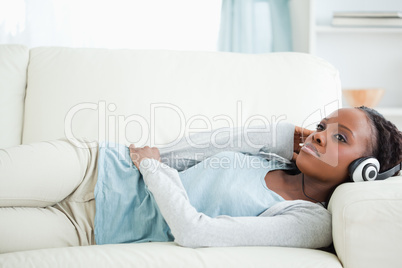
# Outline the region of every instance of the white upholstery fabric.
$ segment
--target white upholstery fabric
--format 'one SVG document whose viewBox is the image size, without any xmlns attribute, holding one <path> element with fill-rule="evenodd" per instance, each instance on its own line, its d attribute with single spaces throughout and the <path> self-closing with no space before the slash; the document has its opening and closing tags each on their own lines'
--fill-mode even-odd
<svg viewBox="0 0 402 268">
<path fill-rule="evenodd" d="M 314 268 L 338 268 L 342 267 L 336 257 L 332 254 L 317 250 L 300 249 L 292 248 L 264 247 L 243 247 L 221 248 L 201 248 L 195 249 L 179 247 L 173 243 L 144 243 L 142 244 L 129 244 L 82 247 L 58 248 L 43 250 L 20 252 L 0 255 L 0 266 L 5 268 L 8 267 L 85 267 L 138 267 L 142 268 L 151 267 L 190 267 L 194 268 L 201 267 L 274 267 L 293 268 L 297 267 Z"/>
<path fill-rule="evenodd" d="M 337 70 L 324 61 L 306 54 L 290 53 L 277 53 L 261 55 L 251 55 L 228 53 L 202 52 L 152 51 L 54 48 L 36 48 L 31 50 L 31 56 L 28 71 L 28 82 L 23 142 L 28 143 L 36 141 L 56 139 L 72 133 L 77 137 L 86 137 L 91 140 L 110 140 L 125 144 L 134 142 L 139 146 L 152 144 L 157 146 L 174 141 L 182 135 L 188 134 L 188 130 L 196 128 L 213 128 L 248 124 L 251 119 L 253 125 L 262 124 L 261 117 L 269 122 L 284 119 L 300 125 L 305 125 L 318 120 L 325 115 L 324 110 L 336 110 L 340 104 L 340 84 Z M 162 103 L 164 107 L 153 107 Z"/>
<path fill-rule="evenodd" d="M 5 148 L 21 144 L 24 103 L 26 83 L 26 75 L 29 57 L 29 51 L 26 47 L 18 45 L 0 45 L 0 148 Z"/>
<path fill-rule="evenodd" d="M 352 183 L 342 185 L 337 188 L 332 197 L 329 208 L 333 216 L 333 237 L 338 256 L 345 268 L 364 268 L 379 267 L 396 268 L 401 267 L 402 263 L 400 256 L 402 248 L 402 176 L 397 176 L 384 181 Z"/>
</svg>

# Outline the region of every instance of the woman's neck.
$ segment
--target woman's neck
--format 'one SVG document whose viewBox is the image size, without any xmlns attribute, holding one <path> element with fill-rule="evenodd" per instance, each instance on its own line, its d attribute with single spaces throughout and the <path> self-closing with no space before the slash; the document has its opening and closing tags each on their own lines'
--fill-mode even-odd
<svg viewBox="0 0 402 268">
<path fill-rule="evenodd" d="M 329 196 L 332 192 L 334 188 L 333 186 L 316 180 L 302 173 L 301 172 L 302 182 L 302 188 L 303 194 L 309 199 L 306 199 L 306 200 L 318 202 L 327 202 Z"/>
<path fill-rule="evenodd" d="M 267 173 L 265 177 L 265 181 L 268 188 L 273 191 L 282 196 L 286 200 L 305 200 L 315 202 L 326 202 L 330 193 L 333 191 L 333 187 L 327 185 L 305 175 L 301 173 L 296 175 L 287 174 L 284 170 L 276 170 Z M 303 178 L 304 180 L 304 188 L 303 185 Z"/>
</svg>

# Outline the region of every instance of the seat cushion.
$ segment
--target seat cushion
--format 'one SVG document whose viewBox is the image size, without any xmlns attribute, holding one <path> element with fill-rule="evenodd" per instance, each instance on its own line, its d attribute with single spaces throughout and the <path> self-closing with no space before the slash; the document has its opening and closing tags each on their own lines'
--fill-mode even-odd
<svg viewBox="0 0 402 268">
<path fill-rule="evenodd" d="M 131 244 L 101 245 L 80 247 L 59 248 L 0 254 L 0 267 L 56 267 L 60 266 L 71 267 L 141 267 L 164 267 L 232 267 L 279 267 L 288 268 L 301 267 L 312 268 L 317 267 L 338 268 L 342 267 L 335 255 L 319 250 L 272 247 L 245 247 L 199 248 L 195 249 L 180 247 L 173 243 L 144 243 L 140 244 Z"/>
</svg>

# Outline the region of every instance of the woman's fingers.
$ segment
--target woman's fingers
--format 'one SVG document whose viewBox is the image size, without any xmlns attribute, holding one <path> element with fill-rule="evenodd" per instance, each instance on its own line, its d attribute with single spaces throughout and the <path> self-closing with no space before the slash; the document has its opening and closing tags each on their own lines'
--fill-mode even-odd
<svg viewBox="0 0 402 268">
<path fill-rule="evenodd" d="M 314 132 L 313 130 L 306 129 L 299 126 L 295 126 L 294 139 L 294 152 L 296 155 L 293 155 L 292 161 L 293 160 L 295 160 L 303 145 L 303 144 L 308 136 Z"/>
<path fill-rule="evenodd" d="M 303 128 L 299 126 L 296 126 L 295 129 L 295 137 L 297 136 L 299 138 L 300 142 L 304 142 L 305 139 L 315 131 L 311 130 L 308 129 L 304 128 Z"/>
<path fill-rule="evenodd" d="M 130 157 L 137 168 L 139 168 L 140 162 L 144 159 L 148 158 L 153 159 L 160 161 L 160 153 L 158 148 L 156 147 L 151 147 L 147 146 L 138 148 L 133 144 L 132 143 L 129 147 L 130 153 Z"/>
</svg>

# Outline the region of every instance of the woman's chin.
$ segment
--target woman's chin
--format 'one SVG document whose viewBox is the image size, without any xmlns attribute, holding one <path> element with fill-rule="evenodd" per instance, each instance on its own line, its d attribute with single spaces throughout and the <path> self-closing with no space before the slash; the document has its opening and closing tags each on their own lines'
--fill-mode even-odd
<svg viewBox="0 0 402 268">
<path fill-rule="evenodd" d="M 304 174 L 308 176 L 315 177 L 320 177 L 320 175 L 325 174 L 325 169 L 322 161 L 318 157 L 311 154 L 301 152 L 296 159 L 296 165 L 300 171 Z"/>
<path fill-rule="evenodd" d="M 307 176 L 314 178 L 320 181 L 327 182 L 331 181 L 336 182 L 343 182 L 345 177 L 347 176 L 347 167 L 341 167 L 336 163 L 328 163 L 325 161 L 310 154 L 299 154 L 295 161 L 296 165 L 301 172 Z"/>
</svg>

